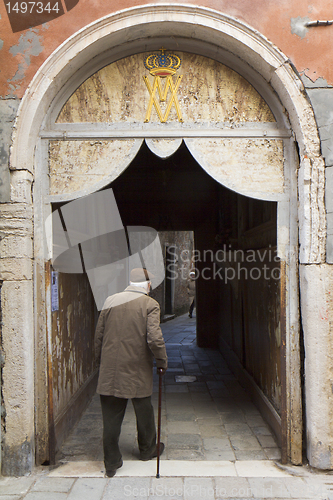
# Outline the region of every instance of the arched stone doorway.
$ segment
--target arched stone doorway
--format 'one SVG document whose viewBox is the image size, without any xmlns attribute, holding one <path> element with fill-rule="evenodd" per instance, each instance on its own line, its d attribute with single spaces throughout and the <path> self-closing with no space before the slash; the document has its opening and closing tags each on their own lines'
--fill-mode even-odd
<svg viewBox="0 0 333 500">
<path fill-rule="evenodd" d="M 180 148 L 182 142 L 204 170 L 220 184 L 240 194 L 263 200 L 277 202 L 279 217 L 275 213 L 276 235 L 273 241 L 265 241 L 264 247 L 277 244 L 279 257 L 285 262 L 291 239 L 284 234 L 288 218 L 294 218 L 289 209 L 290 183 L 287 172 L 291 168 L 290 160 L 292 149 L 287 123 L 272 94 L 272 111 L 263 98 L 247 80 L 219 61 L 191 53 L 175 51 L 172 55 L 181 65 L 181 74 L 172 79 L 158 80 L 153 71 L 149 81 L 146 75 L 148 57 L 168 57 L 169 52 L 164 50 L 140 53 L 112 62 L 90 76 L 69 96 L 65 96 L 50 111 L 50 118 L 41 134 L 48 148 L 49 201 L 60 203 L 86 195 L 114 183 L 137 154 L 144 138 L 147 145 L 155 155 L 167 160 Z M 217 347 L 219 343 L 217 303 L 220 293 L 213 278 L 208 287 L 204 279 L 198 283 L 198 338 L 202 345 Z M 201 210 L 207 223 L 202 222 L 198 213 L 195 228 L 200 253 L 219 250 L 215 240 L 219 238 L 218 197 L 211 196 L 211 206 Z M 144 211 L 148 195 L 141 179 L 142 201 L 137 200 L 134 192 L 128 197 L 124 184 L 118 199 L 122 213 L 131 213 L 137 205 L 139 211 Z M 150 211 L 160 204 L 153 194 L 160 192 L 157 178 L 152 188 Z M 67 397 L 62 403 L 60 396 L 55 417 L 65 410 Z M 279 376 L 275 390 L 286 394 Z M 283 283 L 276 308 L 287 292 Z M 156 172 L 148 167 L 145 175 L 150 181 Z M 204 188 L 204 180 L 197 191 L 198 204 Z M 272 329 L 281 328 L 283 336 L 286 325 L 279 322 Z M 161 198 L 169 183 L 161 181 Z M 207 270 L 207 263 L 199 259 L 202 273 Z M 287 454 L 287 435 L 284 431 L 284 454 Z M 245 218 L 247 209 L 244 204 L 243 213 L 236 217 Z M 231 249 L 230 239 L 225 239 L 224 245 Z M 165 205 L 162 211 L 166 216 L 170 210 Z M 221 203 L 220 211 L 225 211 L 227 204 Z M 266 99 L 270 97 L 270 90 L 266 87 Z M 155 221 L 152 227 L 162 230 Z M 241 249 L 239 240 L 234 249 Z M 280 317 L 280 309 L 273 313 Z M 271 356 L 267 351 L 262 357 Z M 251 224 L 246 230 L 254 230 Z M 262 225 L 257 231 L 265 231 Z M 293 305 L 297 308 L 297 296 Z M 237 202 L 231 210 L 236 211 Z M 281 414 L 286 423 L 286 414 Z M 269 330 L 267 324 L 262 330 Z"/>
<path fill-rule="evenodd" d="M 51 326 L 47 305 L 49 298 L 44 293 L 44 272 L 43 223 L 50 210 L 50 202 L 67 201 L 105 186 L 117 175 L 116 169 L 100 182 L 94 182 L 83 191 L 76 189 L 60 193 L 50 191 L 48 165 L 49 141 L 53 142 L 53 148 L 71 147 L 70 142 L 105 141 L 113 149 L 117 149 L 117 141 L 132 141 L 132 150 L 128 145 L 118 164 L 118 173 L 123 169 L 135 155 L 143 139 L 157 143 L 162 139 L 184 138 L 193 156 L 220 182 L 242 194 L 278 202 L 278 244 L 280 257 L 285 262 L 286 336 L 286 393 L 284 431 L 287 459 L 299 464 L 301 457 L 301 395 L 299 375 L 299 320 L 297 272 L 297 205 L 295 172 L 297 165 L 294 143 L 284 112 L 283 105 L 287 109 L 300 150 L 301 161 L 299 178 L 301 237 L 301 262 L 316 262 L 325 250 L 321 231 L 313 231 L 311 224 L 315 219 L 320 227 L 324 228 L 323 194 L 320 190 L 316 200 L 308 205 L 306 201 L 313 190 L 317 190 L 323 166 L 315 136 L 315 125 L 311 108 L 299 89 L 298 81 L 283 56 L 262 37 L 237 21 L 206 10 L 180 5 L 156 6 L 153 13 L 148 6 L 125 11 L 95 23 L 73 37 L 52 56 L 36 76 L 21 105 L 13 147 L 11 162 L 13 169 L 25 169 L 35 174 L 34 206 L 35 214 L 35 279 L 36 287 L 35 309 L 36 327 L 30 326 L 31 335 L 35 330 L 36 345 L 40 346 L 37 356 L 38 371 L 35 386 L 39 401 L 36 418 L 36 426 L 39 439 L 37 446 L 39 460 L 47 456 L 48 416 L 44 409 L 47 405 L 47 375 L 43 350 L 45 346 L 44 325 Z M 113 61 L 147 51 L 160 49 L 162 47 L 218 62 L 237 71 L 258 91 L 259 98 L 267 102 L 273 118 L 253 126 L 212 126 L 200 131 L 182 124 L 166 129 L 169 123 L 157 123 L 156 127 L 122 132 L 121 127 L 88 127 L 81 123 L 77 127 L 72 124 L 55 123 L 60 110 L 83 81 Z M 261 173 L 254 167 L 251 186 L 238 175 L 236 180 L 226 172 L 224 176 L 216 170 L 214 151 L 217 145 L 226 158 L 230 158 L 230 141 L 245 142 L 253 166 L 257 163 L 254 152 L 260 143 L 261 164 L 269 163 L 269 149 L 273 147 L 275 160 L 271 163 L 274 180 L 273 186 L 263 185 Z M 317 174 L 307 183 L 307 170 L 310 166 Z M 27 377 L 33 382 L 33 366 L 27 366 Z M 208 151 L 208 164 L 202 155 Z M 33 427 L 26 434 L 33 436 Z M 231 148 L 238 153 L 241 148 Z M 274 92 L 278 94 L 283 106 Z"/>
</svg>

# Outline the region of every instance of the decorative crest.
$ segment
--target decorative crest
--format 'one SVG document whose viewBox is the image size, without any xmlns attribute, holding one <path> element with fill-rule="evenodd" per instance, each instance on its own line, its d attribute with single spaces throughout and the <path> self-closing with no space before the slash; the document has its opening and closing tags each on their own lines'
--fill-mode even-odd
<svg viewBox="0 0 333 500">
<path fill-rule="evenodd" d="M 144 65 L 149 71 L 152 76 L 158 76 L 163 78 L 170 75 L 174 75 L 181 65 L 181 58 L 175 54 L 171 53 L 165 53 L 165 49 L 161 47 L 161 53 L 154 53 L 147 56 L 144 61 Z"/>
</svg>

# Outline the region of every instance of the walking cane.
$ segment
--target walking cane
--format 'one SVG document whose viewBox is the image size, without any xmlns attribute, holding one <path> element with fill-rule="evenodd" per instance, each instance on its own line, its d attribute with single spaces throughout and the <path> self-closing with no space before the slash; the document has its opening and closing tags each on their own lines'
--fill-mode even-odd
<svg viewBox="0 0 333 500">
<path fill-rule="evenodd" d="M 160 464 L 160 444 L 161 424 L 161 413 L 162 393 L 162 369 L 158 367 L 159 381 L 159 388 L 158 409 L 158 421 L 157 452 L 157 469 L 156 478 L 160 478 L 159 470 Z"/>
</svg>

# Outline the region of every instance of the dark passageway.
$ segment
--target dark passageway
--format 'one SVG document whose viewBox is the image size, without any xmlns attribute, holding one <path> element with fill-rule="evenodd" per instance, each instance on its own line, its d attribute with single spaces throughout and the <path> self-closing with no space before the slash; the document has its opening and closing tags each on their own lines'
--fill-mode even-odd
<svg viewBox="0 0 333 500">
<path fill-rule="evenodd" d="M 281 439 L 281 380 L 280 283 L 273 276 L 273 271 L 279 270 L 279 263 L 274 260 L 276 245 L 277 203 L 251 199 L 231 191 L 218 183 L 204 171 L 183 144 L 171 157 L 162 160 L 153 154 L 145 144 L 126 170 L 111 184 L 124 226 L 149 226 L 160 232 L 193 231 L 195 250 L 199 256 L 194 264 L 197 270 L 195 318 L 191 319 L 186 315 L 162 325 L 167 340 L 170 363 L 165 380 L 165 403 L 164 426 L 168 449 L 163 458 L 189 460 L 221 460 L 278 458 L 280 453 L 270 431 L 254 405 L 231 373 L 229 367 L 250 387 L 251 397 L 259 394 L 259 404 L 280 445 Z M 102 450 L 100 445 L 101 429 L 99 402 L 96 396 L 75 430 L 62 448 L 61 456 L 65 460 L 101 459 Z M 135 425 L 130 404 L 122 437 L 125 448 L 125 459 L 132 460 L 135 447 Z M 71 424 L 63 415 L 60 428 L 58 443 Z M 184 382 L 177 378 L 183 375 L 196 377 L 192 382 Z M 89 383 L 90 395 L 94 390 L 94 374 L 92 371 Z M 72 295 L 76 297 L 76 275 L 68 275 L 74 284 Z M 57 330 L 58 320 L 54 316 L 55 337 L 64 333 Z M 80 442 L 80 433 L 85 434 L 86 448 Z M 63 313 L 63 324 L 67 324 L 67 315 Z M 258 276 L 262 269 L 265 265 L 265 275 Z M 70 305 L 72 298 L 67 296 L 61 301 L 67 300 Z M 79 351 L 83 346 L 79 342 L 76 347 Z M 268 400 L 268 413 L 264 407 Z"/>
</svg>

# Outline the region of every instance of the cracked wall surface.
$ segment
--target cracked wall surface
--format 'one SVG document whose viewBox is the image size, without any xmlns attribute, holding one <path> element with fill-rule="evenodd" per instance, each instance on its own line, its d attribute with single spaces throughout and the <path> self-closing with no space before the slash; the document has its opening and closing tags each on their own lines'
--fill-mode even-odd
<svg viewBox="0 0 333 500">
<path fill-rule="evenodd" d="M 327 220 L 327 231 L 326 254 L 326 259 L 328 263 L 333 263 L 333 85 L 329 85 L 327 81 L 322 78 L 318 78 L 315 82 L 303 75 L 303 82 L 313 107 L 318 128 L 321 144 L 321 152 L 325 162 L 325 174 L 326 180 L 325 193 L 325 197 Z"/>
</svg>

